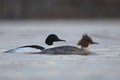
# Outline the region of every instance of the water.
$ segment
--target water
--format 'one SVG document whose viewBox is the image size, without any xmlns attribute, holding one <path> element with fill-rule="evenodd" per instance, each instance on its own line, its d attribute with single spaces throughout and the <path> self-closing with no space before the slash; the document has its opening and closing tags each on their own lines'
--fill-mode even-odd
<svg viewBox="0 0 120 80">
<path fill-rule="evenodd" d="M 120 36 L 119 38 L 120 32 L 120 21 L 118 20 L 37 20 L 33 21 L 33 20 L 16 21 L 18 20 L 14 21 L 0 21 L 0 72 L 0 80 L 52 80 L 63 80 L 67 79 L 72 80 L 78 79 L 77 80 L 107 80 L 119 80 L 120 78 L 119 73 L 120 75 L 120 56 L 119 58 L 120 50 Z M 6 50 L 25 45 L 37 44 L 45 47 L 49 47 L 44 43 L 44 41 L 47 35 L 53 33 L 54 33 L 58 35 L 61 39 L 64 39 L 68 42 L 64 43 L 64 42 L 55 43 L 56 46 L 67 45 L 71 45 L 76 46 L 77 42 L 81 39 L 82 35 L 86 33 L 92 37 L 94 41 L 98 42 L 100 44 L 98 45 L 91 45 L 90 47 L 91 51 L 95 52 L 100 55 L 94 56 L 90 56 L 70 55 L 48 55 L 20 54 L 6 54 L 2 52 L 6 51 Z"/>
</svg>

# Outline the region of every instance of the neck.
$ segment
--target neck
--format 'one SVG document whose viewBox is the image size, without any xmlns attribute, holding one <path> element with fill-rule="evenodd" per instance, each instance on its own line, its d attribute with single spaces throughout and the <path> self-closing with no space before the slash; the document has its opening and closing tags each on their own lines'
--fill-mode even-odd
<svg viewBox="0 0 120 80">
<path fill-rule="evenodd" d="M 81 51 L 86 52 L 90 52 L 90 49 L 87 47 L 82 47 L 81 45 Z"/>
<path fill-rule="evenodd" d="M 55 45 L 52 45 L 48 46 L 48 48 L 53 48 L 54 46 Z"/>
</svg>

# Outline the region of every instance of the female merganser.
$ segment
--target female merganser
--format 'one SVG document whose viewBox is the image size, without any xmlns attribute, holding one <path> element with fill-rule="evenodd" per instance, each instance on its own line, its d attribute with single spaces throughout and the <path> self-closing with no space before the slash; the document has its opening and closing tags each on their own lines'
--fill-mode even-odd
<svg viewBox="0 0 120 80">
<path fill-rule="evenodd" d="M 15 48 L 16 49 L 11 49 L 5 52 L 6 53 L 17 53 L 30 52 L 41 52 L 39 51 L 46 49 L 44 47 L 37 45 L 26 45 L 28 46 L 23 46 Z M 46 37 L 45 43 L 50 46 L 53 46 L 53 43 L 58 41 L 62 41 L 67 42 L 65 40 L 59 39 L 57 35 L 53 34 L 49 34 L 51 35 L 48 35 L 47 39 Z"/>
<path fill-rule="evenodd" d="M 82 39 L 79 41 L 77 45 L 79 45 L 77 46 L 81 45 L 81 48 L 73 47 L 75 46 L 63 46 L 57 47 L 46 49 L 40 52 L 39 54 L 51 54 L 56 55 L 60 54 L 65 55 L 88 55 L 93 53 L 88 49 L 88 46 L 91 44 L 97 44 L 99 43 L 94 42 L 91 37 L 90 37 L 86 34 L 84 35 L 83 35 Z"/>
</svg>

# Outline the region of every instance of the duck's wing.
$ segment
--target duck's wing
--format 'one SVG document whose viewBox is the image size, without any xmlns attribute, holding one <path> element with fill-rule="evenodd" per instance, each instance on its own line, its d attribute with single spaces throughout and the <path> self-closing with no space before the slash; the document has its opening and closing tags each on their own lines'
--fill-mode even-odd
<svg viewBox="0 0 120 80">
<path fill-rule="evenodd" d="M 10 49 L 10 50 L 4 52 L 4 53 L 15 53 L 15 52 L 18 52 L 18 53 L 24 52 L 24 51 L 22 51 L 22 50 L 25 50 L 25 48 L 31 48 L 31 49 L 36 49 L 41 51 L 41 50 L 44 50 L 45 48 L 41 46 L 38 46 L 38 45 L 27 45 L 27 46 L 21 46 L 21 47 L 18 47 L 13 49 Z M 27 51 L 28 53 L 29 51 Z M 30 49 L 27 49 L 30 50 Z M 23 49 L 21 50 L 21 49 Z M 20 51 L 20 52 L 19 51 Z M 26 52 L 26 51 L 25 52 Z"/>
<path fill-rule="evenodd" d="M 24 48 L 28 47 L 38 49 L 42 50 L 45 49 L 44 47 L 36 45 L 29 45 L 25 46 L 17 47 L 19 48 Z"/>
</svg>

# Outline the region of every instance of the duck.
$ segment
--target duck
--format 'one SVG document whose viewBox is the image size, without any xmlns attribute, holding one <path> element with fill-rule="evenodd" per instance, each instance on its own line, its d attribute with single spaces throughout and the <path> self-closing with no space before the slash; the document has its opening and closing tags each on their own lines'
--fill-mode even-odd
<svg viewBox="0 0 120 80">
<path fill-rule="evenodd" d="M 80 46 L 81 46 L 81 48 L 74 46 L 67 45 L 65 46 L 60 46 L 52 48 L 46 49 L 38 53 L 39 54 L 44 54 L 57 55 L 84 55 L 97 54 L 92 52 L 91 52 L 89 48 L 89 45 L 94 44 L 98 44 L 98 43 L 93 41 L 91 37 L 86 34 L 85 33 L 82 37 L 82 39 L 78 41 L 77 45 Z"/>
<path fill-rule="evenodd" d="M 32 52 L 39 52 L 45 49 L 44 47 L 37 45 L 25 45 L 27 46 L 23 46 L 12 49 L 9 50 L 4 52 L 5 53 L 19 53 Z M 56 34 L 49 34 L 46 39 L 45 42 L 48 46 L 53 47 L 54 45 L 53 44 L 54 42 L 58 42 L 61 41 L 66 42 L 66 40 L 63 40 L 59 38 Z"/>
</svg>

